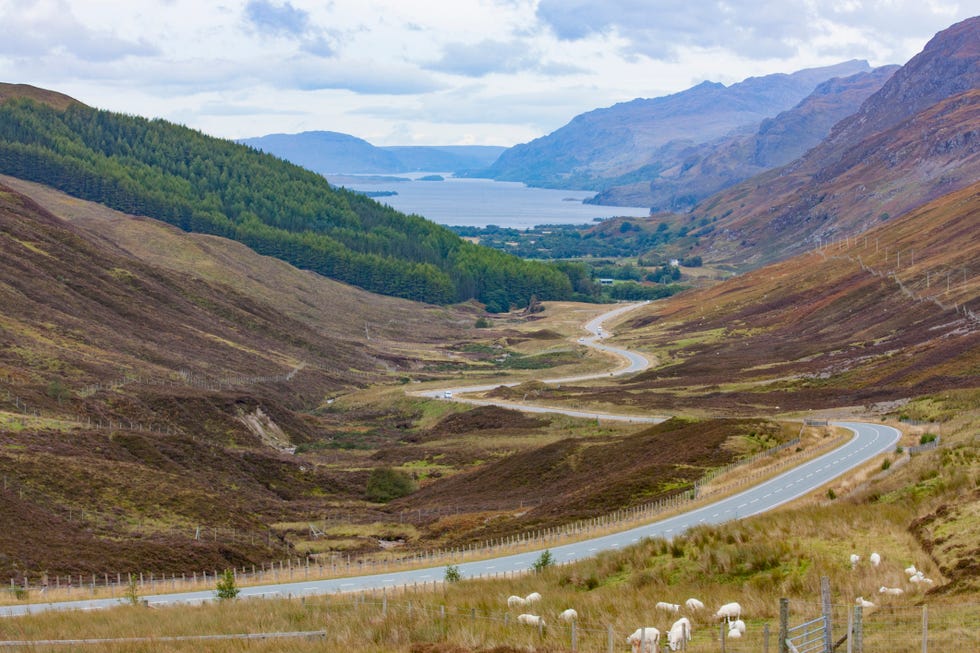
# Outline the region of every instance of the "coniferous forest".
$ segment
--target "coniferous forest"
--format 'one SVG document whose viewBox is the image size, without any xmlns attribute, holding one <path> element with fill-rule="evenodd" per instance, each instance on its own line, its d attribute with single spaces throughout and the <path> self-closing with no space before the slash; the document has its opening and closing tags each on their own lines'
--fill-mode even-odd
<svg viewBox="0 0 980 653">
<path fill-rule="evenodd" d="M 0 104 L 0 172 L 44 184 L 124 212 L 156 218 L 187 231 L 216 235 L 239 241 L 262 254 L 277 257 L 299 267 L 378 293 L 438 304 L 477 299 L 494 313 L 526 305 L 533 295 L 542 300 L 579 298 L 566 271 L 546 263 L 525 260 L 463 240 L 452 231 L 418 216 L 405 215 L 360 194 L 330 186 L 322 176 L 256 150 L 165 121 L 124 115 L 75 104 L 62 111 L 31 100 L 17 99 Z"/>
</svg>

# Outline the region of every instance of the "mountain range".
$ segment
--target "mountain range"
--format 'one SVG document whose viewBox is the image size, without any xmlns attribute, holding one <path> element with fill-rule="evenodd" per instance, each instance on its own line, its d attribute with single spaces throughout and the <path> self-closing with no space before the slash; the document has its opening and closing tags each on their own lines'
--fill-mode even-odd
<svg viewBox="0 0 980 653">
<path fill-rule="evenodd" d="M 401 173 L 418 171 L 447 172 L 460 174 L 488 167 L 507 148 L 495 146 L 399 146 L 377 147 L 362 139 L 342 133 L 326 131 L 312 131 L 295 134 L 273 134 L 239 140 L 242 143 L 322 174 L 370 174 Z"/>
</svg>

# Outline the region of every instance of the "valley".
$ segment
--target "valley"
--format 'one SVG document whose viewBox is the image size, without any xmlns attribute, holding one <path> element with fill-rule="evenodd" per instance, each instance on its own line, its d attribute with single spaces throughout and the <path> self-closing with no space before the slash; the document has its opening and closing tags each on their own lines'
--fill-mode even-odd
<svg viewBox="0 0 980 653">
<path fill-rule="evenodd" d="M 724 84 L 700 79 L 690 90 L 586 111 L 547 135 L 509 148 L 479 145 L 376 147 L 357 137 L 322 130 L 243 141 L 218 138 L 174 122 L 100 109 L 53 90 L 0 81 L 0 601 L 0 646 L 159 650 L 255 650 L 445 653 L 507 653 L 619 649 L 639 623 L 669 631 L 674 605 L 699 596 L 710 609 L 687 608 L 695 632 L 689 651 L 765 651 L 789 626 L 825 615 L 841 646 L 867 651 L 973 650 L 980 603 L 980 284 L 980 16 L 943 28 L 903 65 L 874 66 L 860 59 Z M 590 188 L 597 202 L 631 201 L 650 208 L 584 225 L 510 230 L 472 215 L 474 227 L 449 228 L 333 184 L 320 173 L 417 174 L 423 165 L 446 165 L 464 185 L 480 174 L 553 188 Z M 741 603 L 745 634 L 713 614 L 731 600 Z M 248 17 L 307 19 L 288 2 L 266 16 L 251 2 Z M 303 30 L 302 50 L 331 56 L 334 45 Z M 567 624 L 558 615 L 572 606 L 581 616 Z M 486 204 L 516 217 L 506 201 Z"/>
</svg>

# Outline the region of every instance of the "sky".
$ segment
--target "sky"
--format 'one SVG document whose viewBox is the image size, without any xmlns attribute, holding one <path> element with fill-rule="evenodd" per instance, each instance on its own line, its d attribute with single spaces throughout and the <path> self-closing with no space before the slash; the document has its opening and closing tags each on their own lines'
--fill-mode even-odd
<svg viewBox="0 0 980 653">
<path fill-rule="evenodd" d="M 0 81 L 29 84 L 65 93 L 93 107 L 180 123 L 218 137 L 237 138 L 318 130 L 348 133 L 378 145 L 514 145 L 551 133 L 581 113 L 639 97 L 652 98 L 679 92 L 706 80 L 729 85 L 751 77 L 862 59 L 874 66 L 906 63 L 937 32 L 976 13 L 974 1 L 909 0 L 607 0 L 0 0 Z"/>
</svg>

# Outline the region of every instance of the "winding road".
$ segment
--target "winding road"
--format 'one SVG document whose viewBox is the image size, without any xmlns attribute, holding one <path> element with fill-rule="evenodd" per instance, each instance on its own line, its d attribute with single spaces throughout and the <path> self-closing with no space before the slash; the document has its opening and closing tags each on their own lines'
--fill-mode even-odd
<svg viewBox="0 0 980 653">
<path fill-rule="evenodd" d="M 897 429 L 884 425 L 856 422 L 833 422 L 855 434 L 846 444 L 766 481 L 738 493 L 684 513 L 627 530 L 575 543 L 548 547 L 557 562 L 566 563 L 587 558 L 605 550 L 627 547 L 646 537 L 673 537 L 699 524 L 716 524 L 765 512 L 814 490 L 873 458 L 894 448 L 901 435 Z M 242 588 L 240 597 L 318 595 L 381 589 L 443 580 L 445 566 L 370 575 L 322 580 L 308 580 Z M 483 560 L 459 563 L 457 567 L 463 579 L 528 570 L 541 554 L 538 550 Z M 644 369 L 650 363 L 640 355 L 603 344 L 601 326 L 604 321 L 640 305 L 630 304 L 605 314 L 588 323 L 591 344 L 621 356 L 627 362 L 613 374 L 625 374 Z M 0 607 L 0 616 L 15 616 L 50 610 L 87 610 L 107 608 L 125 603 L 124 599 L 95 599 L 91 600 Z M 149 604 L 196 603 L 214 600 L 214 590 L 143 596 Z M 488 387 L 454 388 L 453 393 L 484 391 L 498 385 Z M 444 390 L 421 393 L 427 396 L 443 396 Z M 573 377 L 548 382 L 569 382 Z M 647 418 L 643 421 L 657 421 L 661 418 Z M 622 417 L 640 422 L 638 417 Z M 584 413 L 588 417 L 595 417 L 596 413 Z M 552 408 L 543 408 L 550 412 L 557 412 Z"/>
</svg>

